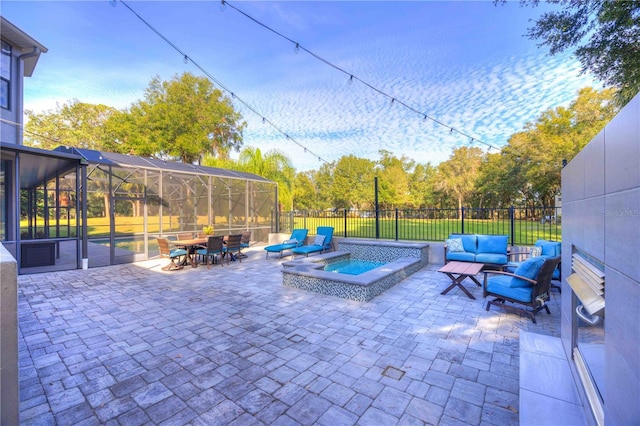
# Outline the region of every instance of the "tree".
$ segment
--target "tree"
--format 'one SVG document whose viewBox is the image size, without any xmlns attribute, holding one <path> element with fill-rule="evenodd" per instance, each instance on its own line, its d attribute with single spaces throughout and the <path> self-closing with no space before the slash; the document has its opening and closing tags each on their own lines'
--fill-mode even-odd
<svg viewBox="0 0 640 426">
<path fill-rule="evenodd" d="M 590 71 L 598 78 L 607 84 L 618 88 L 617 101 L 621 107 L 640 91 L 640 0 L 548 0 L 547 2 L 561 5 L 561 10 L 544 13 L 528 31 L 528 38 L 541 41 L 541 45 L 548 45 L 551 56 L 576 46 L 575 54 L 581 63 L 583 72 Z M 537 6 L 540 0 L 521 0 L 521 4 Z"/>
<path fill-rule="evenodd" d="M 480 148 L 472 147 L 461 147 L 454 150 L 448 161 L 441 163 L 438 167 L 439 180 L 436 187 L 448 195 L 456 198 L 458 210 L 462 208 L 467 198 L 470 197 L 475 189 L 476 180 L 478 176 L 483 157 L 483 153 Z"/>
<path fill-rule="evenodd" d="M 240 171 L 255 174 L 278 183 L 279 202 L 282 209 L 287 210 L 292 209 L 293 203 L 293 185 L 295 170 L 292 165 L 291 161 L 287 155 L 277 150 L 272 150 L 263 155 L 259 148 L 247 147 L 240 152 L 238 161 L 234 161 L 226 158 L 217 158 L 211 155 L 207 155 L 203 160 L 203 165 Z"/>
<path fill-rule="evenodd" d="M 579 90 L 578 97 L 567 107 L 545 110 L 536 121 L 525 125 L 524 130 L 511 136 L 508 143 L 499 154 L 490 154 L 482 165 L 477 187 L 484 197 L 489 197 L 499 204 L 522 204 L 552 206 L 555 197 L 560 191 L 561 172 L 563 160 L 569 161 L 582 150 L 613 117 L 617 111 L 617 107 L 612 101 L 615 91 L 611 89 L 597 91 L 590 88 Z"/>
<path fill-rule="evenodd" d="M 375 163 L 371 160 L 359 158 L 352 155 L 340 157 L 333 170 L 333 180 L 330 191 L 333 207 L 337 208 L 356 209 L 369 208 L 373 205 L 374 193 L 374 171 Z"/>
<path fill-rule="evenodd" d="M 318 193 L 313 180 L 314 172 L 301 172 L 296 174 L 293 189 L 293 206 L 294 210 L 308 210 L 317 209 L 319 205 Z"/>
<path fill-rule="evenodd" d="M 410 202 L 409 183 L 409 174 L 414 167 L 415 162 L 405 156 L 398 158 L 394 156 L 391 152 L 384 150 L 379 151 L 382 158 L 378 161 L 379 169 L 376 171 L 379 178 L 379 203 L 382 208 L 387 209 L 406 206 Z"/>
<path fill-rule="evenodd" d="M 180 160 L 185 163 L 201 162 L 205 154 L 210 153 L 218 157 L 228 157 L 231 150 L 239 150 L 242 144 L 242 131 L 246 125 L 239 112 L 235 111 L 230 100 L 205 77 L 197 77 L 190 73 L 185 73 L 168 81 L 161 81 L 159 77 L 153 78 L 145 92 L 144 100 L 140 101 L 132 106 L 127 116 L 116 117 L 123 121 L 112 128 L 123 130 L 119 138 L 125 150 L 132 154 Z"/>
<path fill-rule="evenodd" d="M 437 171 L 437 169 L 429 163 L 425 164 L 427 165 L 417 164 L 409 177 L 409 190 L 410 198 L 408 202 L 410 207 L 416 208 L 435 207 L 437 203 L 434 191 L 435 176 Z"/>
<path fill-rule="evenodd" d="M 26 122 L 24 136 L 24 145 L 45 149 L 53 149 L 61 145 L 98 150 L 104 149 L 109 140 L 108 134 L 104 126 L 111 116 L 118 113 L 117 109 L 104 105 L 97 105 L 84 103 L 74 99 L 50 112 L 36 113 L 30 110 L 25 110 Z"/>
</svg>

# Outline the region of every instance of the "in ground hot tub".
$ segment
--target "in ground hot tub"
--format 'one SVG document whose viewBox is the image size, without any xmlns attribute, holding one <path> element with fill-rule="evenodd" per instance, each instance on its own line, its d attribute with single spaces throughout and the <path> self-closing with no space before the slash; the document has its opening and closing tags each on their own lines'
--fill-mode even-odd
<svg viewBox="0 0 640 426">
<path fill-rule="evenodd" d="M 283 285 L 357 301 L 368 301 L 427 265 L 428 261 L 428 244 L 424 243 L 371 240 L 359 240 L 345 239 L 340 241 L 340 251 L 315 256 L 283 263 Z M 349 262 L 353 260 L 378 263 L 381 265 L 357 274 L 342 273 L 324 269 L 327 265 L 331 270 L 333 264 Z"/>
</svg>

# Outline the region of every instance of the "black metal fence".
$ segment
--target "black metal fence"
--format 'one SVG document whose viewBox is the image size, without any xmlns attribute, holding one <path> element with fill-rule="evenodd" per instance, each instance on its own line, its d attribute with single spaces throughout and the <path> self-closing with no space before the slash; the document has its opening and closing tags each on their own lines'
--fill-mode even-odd
<svg viewBox="0 0 640 426">
<path fill-rule="evenodd" d="M 313 235 L 317 226 L 333 226 L 335 236 L 361 238 L 373 238 L 401 240 L 443 241 L 453 233 L 508 235 L 511 245 L 531 245 L 538 239 L 561 241 L 561 207 L 509 207 L 503 208 L 422 209 L 410 210 L 405 209 L 383 210 L 337 210 L 272 212 L 272 232 L 290 232 L 295 228 L 307 228 Z"/>
</svg>

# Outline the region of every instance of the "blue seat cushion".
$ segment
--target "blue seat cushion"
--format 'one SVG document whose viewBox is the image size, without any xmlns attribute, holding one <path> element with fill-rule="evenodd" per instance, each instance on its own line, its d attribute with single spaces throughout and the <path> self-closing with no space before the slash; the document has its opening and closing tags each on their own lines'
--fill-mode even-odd
<svg viewBox="0 0 640 426">
<path fill-rule="evenodd" d="M 533 288 L 530 284 L 525 287 L 511 287 L 512 277 L 504 275 L 498 275 L 488 279 L 487 284 L 487 292 L 495 296 L 502 296 L 519 301 L 527 303 L 531 302 Z"/>
<path fill-rule="evenodd" d="M 222 249 L 214 251 L 209 251 L 205 248 L 201 249 L 198 249 L 196 252 L 197 254 L 205 256 L 207 255 L 214 254 L 218 254 L 223 252 L 223 250 Z"/>
<path fill-rule="evenodd" d="M 297 244 L 275 244 L 277 245 L 272 245 L 264 247 L 265 250 L 269 252 L 278 252 L 290 249 L 297 247 Z"/>
<path fill-rule="evenodd" d="M 295 248 L 294 247 L 291 251 L 296 254 L 307 254 L 321 251 L 326 248 L 325 246 L 313 245 L 309 245 L 307 246 L 303 246 Z"/>
<path fill-rule="evenodd" d="M 545 261 L 545 257 L 533 257 L 525 260 L 515 269 L 513 273 L 520 276 L 531 279 L 535 279 L 537 276 L 540 269 Z M 532 286 L 532 284 L 526 281 L 516 277 L 512 277 L 510 287 L 515 288 Z"/>
<path fill-rule="evenodd" d="M 478 252 L 475 257 L 475 262 L 479 263 L 494 264 L 502 265 L 506 264 L 508 259 L 506 254 L 502 254 L 486 253 Z"/>
<path fill-rule="evenodd" d="M 455 261 L 459 261 L 474 262 L 475 260 L 475 253 L 471 252 L 447 252 L 447 260 Z"/>
<path fill-rule="evenodd" d="M 477 253 L 507 254 L 508 236 L 504 235 L 478 235 L 478 242 Z"/>
<path fill-rule="evenodd" d="M 170 252 L 170 257 L 177 257 L 187 255 L 187 251 L 184 249 L 171 249 Z"/>
</svg>

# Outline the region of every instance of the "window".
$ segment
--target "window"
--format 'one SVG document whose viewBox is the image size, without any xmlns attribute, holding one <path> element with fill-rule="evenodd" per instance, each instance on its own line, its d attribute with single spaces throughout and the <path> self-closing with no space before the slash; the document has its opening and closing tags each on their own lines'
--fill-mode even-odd
<svg viewBox="0 0 640 426">
<path fill-rule="evenodd" d="M 12 48 L 9 44 L 3 41 L 2 43 L 0 59 L 0 107 L 7 109 L 9 109 L 10 103 L 10 93 L 11 71 Z"/>
</svg>

